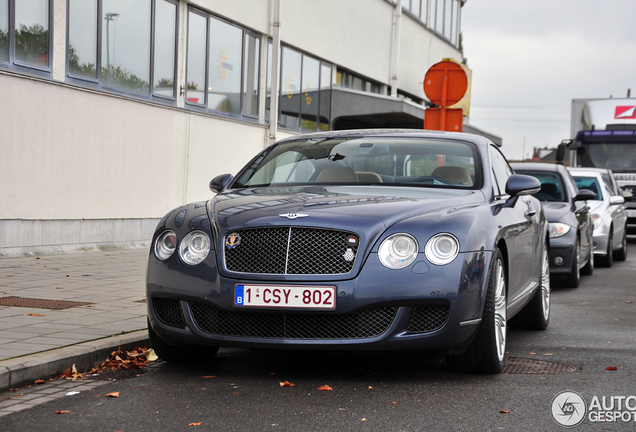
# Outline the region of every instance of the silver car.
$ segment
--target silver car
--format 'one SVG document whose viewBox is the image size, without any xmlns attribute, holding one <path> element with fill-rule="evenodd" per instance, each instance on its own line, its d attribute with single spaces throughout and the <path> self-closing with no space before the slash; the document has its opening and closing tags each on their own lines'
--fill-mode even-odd
<svg viewBox="0 0 636 432">
<path fill-rule="evenodd" d="M 594 254 L 597 262 L 606 267 L 611 267 L 614 260 L 625 261 L 627 253 L 627 218 L 624 204 L 625 200 L 614 178 L 611 170 L 602 168 L 568 168 L 576 182 L 579 189 L 589 189 L 596 193 L 596 198 L 588 201 L 594 224 L 593 236 L 594 246 Z"/>
</svg>

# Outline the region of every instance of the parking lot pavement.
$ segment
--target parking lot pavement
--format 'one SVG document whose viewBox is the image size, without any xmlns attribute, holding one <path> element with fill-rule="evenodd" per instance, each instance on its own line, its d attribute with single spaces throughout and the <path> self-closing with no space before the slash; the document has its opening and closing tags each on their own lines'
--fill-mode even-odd
<svg viewBox="0 0 636 432">
<path fill-rule="evenodd" d="M 0 259 L 0 391 L 30 383 L 35 379 L 55 376 L 75 364 L 77 368 L 89 368 L 106 357 L 113 348 L 147 345 L 145 289 L 145 275 L 148 249 L 136 249 L 44 256 Z"/>
</svg>

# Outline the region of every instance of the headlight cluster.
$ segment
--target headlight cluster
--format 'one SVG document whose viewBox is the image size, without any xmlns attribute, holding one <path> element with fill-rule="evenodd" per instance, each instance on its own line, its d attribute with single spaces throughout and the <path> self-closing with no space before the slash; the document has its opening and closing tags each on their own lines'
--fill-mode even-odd
<svg viewBox="0 0 636 432">
<path fill-rule="evenodd" d="M 416 258 L 419 251 L 419 245 L 415 238 L 408 234 L 394 234 L 385 239 L 381 244 L 378 251 L 378 257 L 381 263 L 386 267 L 390 269 L 401 269 L 411 264 Z M 430 238 L 426 244 L 424 251 L 427 259 L 433 264 L 438 265 L 445 265 L 453 261 L 457 256 L 459 252 L 459 241 L 453 235 L 446 233 L 441 233 Z"/>
<path fill-rule="evenodd" d="M 549 237 L 552 238 L 556 238 L 561 237 L 565 235 L 570 231 L 571 227 L 570 225 L 563 223 L 556 222 L 553 222 L 549 223 Z"/>
<path fill-rule="evenodd" d="M 195 265 L 200 263 L 208 256 L 211 246 L 211 242 L 209 236 L 205 233 L 201 231 L 194 231 L 189 233 L 184 237 L 179 246 L 179 255 L 182 261 L 190 265 Z M 158 237 L 155 243 L 154 252 L 156 257 L 161 260 L 166 260 L 174 253 L 177 247 L 177 238 L 175 233 L 171 230 L 167 230 Z"/>
<path fill-rule="evenodd" d="M 593 225 L 593 229 L 595 230 L 602 225 L 602 218 L 600 215 L 596 214 L 592 214 Z"/>
</svg>

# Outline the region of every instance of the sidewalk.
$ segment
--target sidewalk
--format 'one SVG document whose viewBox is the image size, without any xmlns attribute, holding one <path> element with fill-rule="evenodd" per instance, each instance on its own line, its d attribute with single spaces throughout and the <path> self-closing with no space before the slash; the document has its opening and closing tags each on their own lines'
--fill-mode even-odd
<svg viewBox="0 0 636 432">
<path fill-rule="evenodd" d="M 75 363 L 78 370 L 87 370 L 97 362 L 101 362 L 117 347 L 148 346 L 146 326 L 145 277 L 148 249 L 137 249 L 44 256 L 0 259 L 0 391 L 33 383 L 34 379 L 44 379 L 58 375 Z"/>
</svg>

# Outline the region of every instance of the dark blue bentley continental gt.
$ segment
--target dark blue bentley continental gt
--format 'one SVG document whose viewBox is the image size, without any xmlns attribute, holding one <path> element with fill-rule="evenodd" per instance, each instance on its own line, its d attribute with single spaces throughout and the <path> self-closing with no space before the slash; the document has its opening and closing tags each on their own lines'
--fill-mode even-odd
<svg viewBox="0 0 636 432">
<path fill-rule="evenodd" d="M 516 175 L 496 146 L 481 136 L 458 133 L 405 130 L 361 130 L 317 133 L 285 139 L 263 150 L 237 174 L 214 177 L 209 187 L 218 194 L 208 201 L 185 205 L 170 212 L 160 221 L 153 238 L 147 273 L 147 296 L 150 338 L 156 352 L 163 360 L 180 361 L 201 353 L 215 354 L 219 347 L 369 350 L 416 350 L 445 355 L 448 366 L 461 371 L 497 373 L 503 369 L 508 324 L 539 330 L 548 327 L 550 307 L 548 248 L 549 232 L 540 202 L 530 195 L 539 191 L 541 184 L 535 177 Z"/>
</svg>

